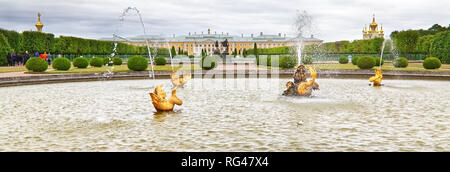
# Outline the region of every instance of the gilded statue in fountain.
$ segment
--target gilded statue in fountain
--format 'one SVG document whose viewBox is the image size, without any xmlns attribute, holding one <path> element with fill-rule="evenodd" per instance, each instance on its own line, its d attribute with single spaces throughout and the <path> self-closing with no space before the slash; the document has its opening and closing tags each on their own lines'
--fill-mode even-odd
<svg viewBox="0 0 450 172">
<path fill-rule="evenodd" d="M 372 77 L 368 80 L 371 82 L 373 82 L 373 86 L 382 86 L 381 82 L 383 77 L 383 75 L 381 69 L 377 69 L 375 72 L 375 76 Z"/>
<path fill-rule="evenodd" d="M 294 78 L 294 82 L 289 81 L 286 85 L 287 89 L 283 94 L 285 96 L 311 96 L 313 90 L 317 90 L 319 89 L 319 85 L 315 81 L 317 74 L 317 72 L 311 67 L 310 66 L 306 67 L 304 65 L 300 65 L 296 70 L 293 77 Z M 307 80 L 306 70 L 304 69 L 307 69 L 310 73 L 312 79 L 308 81 Z"/>
<path fill-rule="evenodd" d="M 175 89 L 180 87 L 183 88 L 186 83 L 192 78 L 191 74 L 185 73 L 184 73 L 182 77 L 179 76 L 176 71 L 174 72 L 170 75 L 172 84 Z"/>
<path fill-rule="evenodd" d="M 164 85 L 158 85 L 154 90 L 154 92 L 149 93 L 151 97 L 152 101 L 152 103 L 157 111 L 172 111 L 175 105 L 177 105 L 181 106 L 183 102 L 176 96 L 176 89 L 172 89 L 172 93 L 171 97 L 167 100 L 166 99 L 166 92 L 160 88 Z"/>
</svg>

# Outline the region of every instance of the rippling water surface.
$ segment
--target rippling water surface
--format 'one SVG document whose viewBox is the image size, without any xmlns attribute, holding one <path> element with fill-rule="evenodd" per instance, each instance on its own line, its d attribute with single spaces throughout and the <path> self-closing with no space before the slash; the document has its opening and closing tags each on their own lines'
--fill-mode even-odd
<svg viewBox="0 0 450 172">
<path fill-rule="evenodd" d="M 156 113 L 151 103 L 148 93 L 157 84 L 165 83 L 165 89 L 170 97 L 170 89 L 168 80 L 138 80 L 83 82 L 9 87 L 0 88 L 0 151 L 450 151 L 450 81 L 384 80 L 385 86 L 380 88 L 369 87 L 367 80 L 351 79 L 318 79 L 321 90 L 314 93 L 313 98 L 290 98 L 280 96 L 288 79 L 242 79 L 194 79 L 184 88 L 178 90 L 177 95 L 185 104 L 175 107 L 175 113 Z M 296 125 L 300 121 L 304 121 L 304 125 Z"/>
</svg>

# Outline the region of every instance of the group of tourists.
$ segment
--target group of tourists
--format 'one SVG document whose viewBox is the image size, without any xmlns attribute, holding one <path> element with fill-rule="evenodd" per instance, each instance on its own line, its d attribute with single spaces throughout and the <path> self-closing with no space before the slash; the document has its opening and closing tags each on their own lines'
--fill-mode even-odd
<svg viewBox="0 0 450 172">
<path fill-rule="evenodd" d="M 24 54 L 10 53 L 8 53 L 6 58 L 8 63 L 8 66 L 24 66 L 26 63 L 30 58 L 30 55 L 27 50 Z M 33 57 L 38 57 L 44 60 L 49 64 L 47 65 L 51 65 L 52 58 L 50 53 L 44 52 L 46 53 L 40 54 L 39 52 L 35 52 L 33 55 Z"/>
</svg>

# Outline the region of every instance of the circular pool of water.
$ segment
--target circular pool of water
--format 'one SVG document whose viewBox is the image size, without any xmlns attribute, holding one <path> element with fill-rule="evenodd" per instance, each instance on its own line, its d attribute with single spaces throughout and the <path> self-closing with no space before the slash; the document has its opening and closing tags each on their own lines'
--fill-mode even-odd
<svg viewBox="0 0 450 172">
<path fill-rule="evenodd" d="M 153 107 L 148 93 L 157 84 L 165 84 L 166 93 L 170 96 L 169 80 L 130 80 L 83 82 L 7 87 L 0 88 L 0 151 L 450 151 L 450 101 L 450 81 L 386 80 L 381 88 L 369 87 L 367 79 L 318 79 L 321 90 L 314 92 L 312 98 L 294 98 L 280 96 L 288 79 L 268 79 L 239 78 L 235 79 L 192 79 L 186 87 L 178 90 L 177 96 L 184 101 L 182 106 L 176 106 L 173 113 L 157 113 Z M 298 121 L 303 121 L 304 125 L 298 125 Z"/>
</svg>

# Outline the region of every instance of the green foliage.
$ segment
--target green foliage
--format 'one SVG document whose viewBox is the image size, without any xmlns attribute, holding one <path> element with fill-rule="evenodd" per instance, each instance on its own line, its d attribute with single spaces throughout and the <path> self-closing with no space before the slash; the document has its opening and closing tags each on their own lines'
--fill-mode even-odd
<svg viewBox="0 0 450 172">
<path fill-rule="evenodd" d="M 22 49 L 23 49 L 22 42 L 23 41 L 22 34 L 19 33 L 15 31 L 11 31 L 2 29 L 0 29 L 0 34 L 3 34 L 7 41 L 9 45 L 12 50 L 11 51 L 19 52 L 23 52 Z"/>
<path fill-rule="evenodd" d="M 448 32 L 443 32 L 438 34 L 432 43 L 431 49 L 430 52 L 431 56 L 439 58 L 442 63 L 445 63 L 450 64 L 450 31 L 446 31 Z"/>
<path fill-rule="evenodd" d="M 280 47 L 268 48 L 258 49 L 256 46 L 256 42 L 255 45 L 256 48 L 252 49 L 249 49 L 247 53 L 254 54 L 255 56 L 258 55 L 278 55 L 289 54 L 289 47 L 283 46 L 285 47 Z M 234 51 L 237 52 L 237 49 Z"/>
<path fill-rule="evenodd" d="M 237 55 L 237 48 L 235 48 L 232 54 L 233 54 L 234 57 L 238 56 Z"/>
<path fill-rule="evenodd" d="M 189 58 L 195 58 L 195 56 L 193 55 L 189 55 Z"/>
<path fill-rule="evenodd" d="M 207 57 L 203 57 L 201 60 L 200 67 L 201 65 L 202 69 L 206 70 L 210 70 L 215 68 L 216 67 L 218 63 L 216 58 L 212 56 L 205 56 Z"/>
<path fill-rule="evenodd" d="M 307 57 L 302 57 L 302 58 L 301 61 L 302 59 L 302 64 L 312 64 L 313 62 L 313 58 L 309 56 L 305 56 Z"/>
<path fill-rule="evenodd" d="M 173 58 L 176 54 L 176 51 L 174 46 L 172 46 L 171 50 L 171 54 Z"/>
<path fill-rule="evenodd" d="M 430 55 L 431 47 L 431 46 L 433 42 L 436 38 L 436 35 L 427 35 L 425 36 L 419 37 L 416 50 L 417 50 L 417 52 L 425 54 L 429 56 Z"/>
<path fill-rule="evenodd" d="M 44 60 L 38 57 L 31 57 L 26 63 L 26 67 L 29 71 L 36 72 L 45 72 L 48 68 L 48 63 Z"/>
<path fill-rule="evenodd" d="M 127 65 L 130 70 L 137 71 L 143 71 L 147 69 L 148 67 L 148 60 L 141 56 L 135 56 L 133 57 L 132 57 L 128 60 Z"/>
<path fill-rule="evenodd" d="M 8 53 L 11 53 L 12 50 L 11 49 L 9 43 L 8 43 L 6 38 L 5 37 L 1 32 L 0 35 L 0 66 L 4 66 L 8 65 L 6 56 L 7 56 Z"/>
<path fill-rule="evenodd" d="M 269 56 L 263 55 L 265 56 L 257 56 L 256 59 L 256 63 L 257 65 L 266 66 L 271 66 L 271 62 L 272 60 L 270 54 Z"/>
<path fill-rule="evenodd" d="M 297 64 L 298 63 L 297 58 L 296 58 L 293 56 L 282 56 L 280 57 L 279 58 L 279 66 L 280 68 L 289 69 L 295 67 Z"/>
<path fill-rule="evenodd" d="M 380 66 L 380 58 L 376 57 L 374 57 L 376 63 L 375 64 L 376 66 Z M 382 60 L 381 63 L 381 65 L 384 65 L 384 60 Z"/>
<path fill-rule="evenodd" d="M 376 54 L 381 53 L 382 43 L 383 45 L 384 39 L 385 38 L 373 38 L 375 39 L 361 40 L 356 40 L 351 42 L 347 41 L 341 41 L 324 43 L 319 45 L 306 45 L 303 50 L 304 53 L 311 54 L 319 53 L 336 54 L 349 54 L 353 53 L 360 54 Z M 391 46 L 385 46 L 385 48 L 384 52 L 387 53 L 391 52 Z"/>
<path fill-rule="evenodd" d="M 70 69 L 71 67 L 71 63 L 69 59 L 65 58 L 61 57 L 63 58 L 55 58 L 57 59 L 53 60 L 52 67 L 57 70 L 61 70 L 66 71 Z"/>
<path fill-rule="evenodd" d="M 342 57 L 340 58 L 339 59 L 339 63 L 342 64 L 348 64 L 349 60 L 348 57 Z"/>
<path fill-rule="evenodd" d="M 81 68 L 87 68 L 89 64 L 89 63 L 88 59 L 87 59 L 83 57 L 78 57 L 74 59 L 73 62 L 74 67 Z"/>
<path fill-rule="evenodd" d="M 259 56 L 259 52 L 257 51 L 259 51 L 257 47 L 257 45 L 258 44 L 254 43 L 254 47 L 253 51 L 252 50 L 252 49 L 249 50 L 249 52 L 253 52 L 252 55 L 253 53 L 257 59 Z"/>
<path fill-rule="evenodd" d="M 50 52 L 53 48 L 54 44 L 53 39 L 54 41 L 54 35 L 40 32 L 30 31 L 24 31 L 23 34 L 23 49 L 29 51 L 31 52 L 29 53 L 38 52 L 42 53 L 45 52 Z"/>
<path fill-rule="evenodd" d="M 202 53 L 201 54 L 202 58 L 208 56 L 206 54 L 206 50 L 202 49 Z"/>
<path fill-rule="evenodd" d="M 438 58 L 434 57 L 429 57 L 425 59 L 423 63 L 423 67 L 426 69 L 437 69 L 441 67 L 441 62 Z"/>
<path fill-rule="evenodd" d="M 103 58 L 96 57 L 92 57 L 94 58 L 90 59 L 90 65 L 94 67 L 102 67 L 104 64 Z"/>
<path fill-rule="evenodd" d="M 113 59 L 110 57 L 103 57 L 103 64 L 106 66 L 113 66 L 114 64 Z"/>
<path fill-rule="evenodd" d="M 395 60 L 393 64 L 396 68 L 406 68 L 408 65 L 408 60 L 404 57 L 400 57 L 396 59 Z"/>
<path fill-rule="evenodd" d="M 354 57 L 353 57 L 351 61 L 353 65 L 357 65 L 359 58 L 358 56 Z"/>
<path fill-rule="evenodd" d="M 122 65 L 123 62 L 121 58 L 119 57 L 114 57 L 112 60 L 114 65 Z"/>
<path fill-rule="evenodd" d="M 357 64 L 360 69 L 371 69 L 375 66 L 375 62 L 376 63 L 374 58 L 370 56 L 362 56 L 358 58 L 358 60 Z"/>
<path fill-rule="evenodd" d="M 399 49 L 399 51 L 407 55 L 407 57 L 409 53 L 415 52 L 415 49 L 417 46 L 418 41 L 419 37 L 420 36 L 418 31 L 412 30 L 408 30 L 406 31 L 401 31 L 397 33 L 392 35 L 394 42 L 395 46 Z"/>
<path fill-rule="evenodd" d="M 158 65 L 165 65 L 166 63 L 166 59 L 163 57 L 159 56 L 154 59 L 154 60 L 157 66 Z"/>
</svg>

